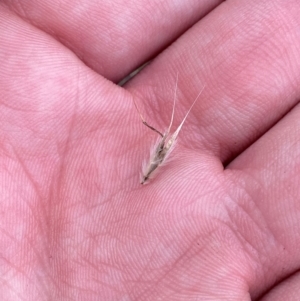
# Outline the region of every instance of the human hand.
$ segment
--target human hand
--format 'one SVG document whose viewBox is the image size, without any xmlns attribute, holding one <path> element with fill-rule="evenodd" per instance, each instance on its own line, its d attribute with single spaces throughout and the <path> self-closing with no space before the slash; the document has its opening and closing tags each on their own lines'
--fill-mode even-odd
<svg viewBox="0 0 300 301">
<path fill-rule="evenodd" d="M 0 96 L 0 118 L 1 260 L 1 300 L 251 300 L 297 300 L 300 286 L 299 266 L 300 222 L 299 174 L 300 170 L 300 110 L 298 105 L 300 72 L 300 9 L 297 1 L 201 1 L 111 2 L 4 0 L 0 6 Z M 169 123 L 177 72 L 179 77 L 174 127 L 178 124 L 200 90 L 206 87 L 185 123 L 169 161 L 148 185 L 139 185 L 141 165 L 157 135 L 143 126 L 133 105 L 135 99 L 148 123 L 163 131 Z M 147 67 L 123 88 L 114 85 L 128 72 L 160 52 Z M 163 51 L 177 37 L 176 42 Z"/>
</svg>

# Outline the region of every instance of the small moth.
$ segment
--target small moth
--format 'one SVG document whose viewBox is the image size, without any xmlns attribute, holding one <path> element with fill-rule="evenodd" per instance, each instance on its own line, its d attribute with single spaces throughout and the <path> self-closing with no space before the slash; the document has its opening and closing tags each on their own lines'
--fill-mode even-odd
<svg viewBox="0 0 300 301">
<path fill-rule="evenodd" d="M 204 86 L 194 101 L 180 124 L 173 134 L 170 133 L 173 122 L 175 109 L 176 98 L 178 78 L 178 73 L 176 82 L 172 113 L 170 123 L 168 128 L 163 134 L 159 131 L 147 123 L 141 114 L 134 100 L 134 104 L 139 115 L 144 125 L 145 125 L 153 131 L 160 135 L 159 139 L 155 145 L 150 155 L 150 159 L 147 165 L 143 166 L 141 181 L 141 184 L 146 184 L 152 174 L 157 168 L 163 164 L 168 156 L 172 151 L 174 149 L 177 138 L 181 129 L 183 125 L 194 105 L 203 91 Z"/>
</svg>

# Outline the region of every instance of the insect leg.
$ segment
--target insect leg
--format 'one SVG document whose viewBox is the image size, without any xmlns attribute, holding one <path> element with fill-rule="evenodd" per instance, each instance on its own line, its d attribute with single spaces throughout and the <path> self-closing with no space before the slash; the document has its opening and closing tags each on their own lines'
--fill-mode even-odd
<svg viewBox="0 0 300 301">
<path fill-rule="evenodd" d="M 164 137 L 164 135 L 159 131 L 153 127 L 148 124 L 143 117 L 140 112 L 134 99 L 133 100 L 134 104 L 137 111 L 141 119 L 143 124 L 152 130 L 157 133 L 162 137 Z"/>
</svg>

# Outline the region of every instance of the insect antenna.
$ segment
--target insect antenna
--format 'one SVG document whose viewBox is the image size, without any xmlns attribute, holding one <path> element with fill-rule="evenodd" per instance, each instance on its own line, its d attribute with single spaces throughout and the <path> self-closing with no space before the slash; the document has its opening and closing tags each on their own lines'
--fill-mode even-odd
<svg viewBox="0 0 300 301">
<path fill-rule="evenodd" d="M 173 141 L 176 140 L 177 137 L 184 123 L 193 107 L 198 99 L 202 93 L 205 87 L 204 85 L 203 87 L 195 99 L 190 108 L 183 119 L 181 123 L 173 134 L 171 138 L 170 137 L 170 141 L 172 139 Z"/>
<path fill-rule="evenodd" d="M 165 135 L 166 136 L 170 133 L 173 122 L 174 117 L 175 107 L 177 96 L 178 80 L 178 73 L 177 71 L 176 80 L 174 95 L 173 106 L 171 118 L 170 122 L 169 127 Z"/>
</svg>

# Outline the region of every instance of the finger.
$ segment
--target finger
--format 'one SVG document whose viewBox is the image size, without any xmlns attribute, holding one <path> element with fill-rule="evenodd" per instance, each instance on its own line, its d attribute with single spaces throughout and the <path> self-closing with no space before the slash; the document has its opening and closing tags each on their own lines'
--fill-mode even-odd
<svg viewBox="0 0 300 301">
<path fill-rule="evenodd" d="M 279 301 L 283 300 L 288 301 L 296 301 L 299 299 L 300 291 L 300 274 L 299 272 L 285 280 L 270 291 L 267 295 L 263 297 L 260 301 Z"/>
<path fill-rule="evenodd" d="M 130 95 L 123 89 L 106 80 L 88 68 L 69 50 L 43 32 L 30 25 L 6 9 L 0 9 L 0 65 L 0 118 L 1 122 L 0 133 L 0 151 L 2 146 L 6 154 L 11 150 L 5 150 L 6 146 L 14 145 L 19 156 L 28 156 L 35 162 L 32 166 L 46 166 L 43 176 L 47 175 L 52 178 L 53 166 L 57 165 L 63 157 L 68 156 L 71 148 L 75 147 L 78 159 L 72 159 L 81 164 L 83 169 L 91 162 L 90 175 L 92 179 L 92 169 L 102 185 L 107 185 L 113 190 L 112 180 L 117 176 L 122 177 L 125 187 L 127 184 L 126 180 L 133 175 L 137 175 L 137 180 L 131 181 L 134 185 L 138 182 L 138 160 L 135 165 L 129 164 L 128 168 L 120 168 L 120 162 L 114 158 L 130 151 L 134 153 L 138 138 L 130 123 L 136 114 L 132 109 L 132 103 L 129 99 Z M 107 171 L 98 175 L 99 166 Z M 40 183 L 44 178 L 38 175 L 36 180 Z M 50 186 L 44 185 L 46 191 Z M 132 153 L 130 157 L 135 162 Z M 119 170 L 116 176 L 115 170 Z"/>
<path fill-rule="evenodd" d="M 201 89 L 205 86 L 203 93 L 193 109 L 182 130 L 181 139 L 187 145 L 212 153 L 226 163 L 231 160 L 264 133 L 298 102 L 300 91 L 300 62 L 299 58 L 300 48 L 300 21 L 299 17 L 300 7 L 295 1 L 245 1 L 227 1 L 218 7 L 187 32 L 170 48 L 161 55 L 127 86 L 135 96 L 142 98 L 144 109 L 139 101 L 142 112 L 147 111 L 145 118 L 151 121 L 161 129 L 162 125 L 167 126 L 170 114 L 177 72 L 179 73 L 178 92 L 174 124 L 179 124 L 181 119 Z"/>
<path fill-rule="evenodd" d="M 74 54 L 50 37 L 4 9 L 0 10 L 0 38 L 1 42 L 0 53 L 0 118 L 1 122 L 0 133 L 0 149 L 4 151 L 1 155 L 9 154 L 13 144 L 16 154 L 27 157 L 32 163 L 33 173 L 37 172 L 34 166 L 46 166 L 43 177 L 53 172 L 53 168 L 59 161 L 60 156 L 64 156 L 67 149 L 68 141 L 85 137 L 98 130 L 101 124 L 107 124 L 109 114 L 116 116 L 122 111 L 125 115 L 128 110 L 121 100 L 125 96 L 117 90 L 116 86 L 92 72 L 74 56 Z M 38 175 L 37 182 L 43 181 Z M 116 118 L 110 122 L 118 122 L 118 118 Z M 45 185 L 46 192 L 49 186 Z"/>
<path fill-rule="evenodd" d="M 170 0 L 166 1 L 162 0 L 150 1 L 145 0 L 135 1 L 129 1 L 121 0 L 112 2 L 108 1 L 49 1 L 27 0 L 21 2 L 16 0 L 5 0 L 4 2 L 12 9 L 38 27 L 48 32 L 74 51 L 84 62 L 105 77 L 115 81 L 119 80 L 165 47 L 181 33 L 221 2 L 221 0 L 188 1 L 184 0 L 176 1 Z"/>
<path fill-rule="evenodd" d="M 29 296 L 34 300 L 44 300 L 43 296 L 58 295 L 71 297 L 67 285 L 75 280 L 69 278 L 72 259 L 68 251 L 61 252 L 65 247 L 61 233 L 67 233 L 69 237 L 73 236 L 72 225 L 74 216 L 67 214 L 81 202 L 82 194 L 74 194 L 75 188 L 84 184 L 74 185 L 76 176 L 80 174 L 89 188 L 85 191 L 95 191 L 95 180 L 99 174 L 99 166 L 94 163 L 99 157 L 99 152 L 106 152 L 112 141 L 106 141 L 105 146 L 97 142 L 100 130 L 109 123 L 107 114 L 116 115 L 121 111 L 128 113 L 118 97 L 115 86 L 90 70 L 76 58 L 74 54 L 52 38 L 3 8 L 0 3 L 0 124 L 0 200 L 2 213 L 0 221 L 1 265 L 1 295 L 5 300 L 20 299 Z M 64 277 L 64 294 L 54 289 L 47 295 L 45 283 L 53 287 L 59 287 L 61 282 Z M 61 268 L 49 268 L 49 261 Z M 94 201 L 99 203 L 99 190 Z M 71 217 L 70 223 L 61 223 Z M 106 101 L 108 92 L 111 97 Z M 64 192 L 70 196 L 64 198 Z M 122 120 L 118 123 L 124 127 Z M 103 142 L 103 136 L 98 139 Z"/>
<path fill-rule="evenodd" d="M 126 180 L 135 175 L 137 179 L 133 179 L 131 183 L 135 185 L 138 181 L 139 161 L 134 160 L 134 155 L 127 155 L 136 163 L 120 169 L 120 163 L 115 157 L 130 151 L 134 153 L 138 138 L 134 129 L 131 125 L 131 121 L 137 113 L 132 110 L 133 105 L 130 94 L 123 89 L 106 80 L 88 68 L 70 51 L 48 35 L 25 22 L 8 10 L 0 9 L 0 38 L 1 42 L 0 53 L 0 115 L 1 124 L 0 133 L 0 139 L 6 143 L 16 145 L 19 153 L 25 155 L 25 150 L 30 146 L 34 151 L 29 155 L 37 160 L 35 166 L 47 164 L 46 172 L 50 172 L 60 156 L 65 156 L 71 142 L 79 143 L 78 158 L 74 161 L 82 163 L 84 169 L 91 162 L 90 168 L 96 173 L 95 177 L 98 177 L 98 166 L 106 170 L 106 173 L 101 173 L 99 181 L 103 185 L 108 185 L 113 190 L 112 180 L 117 176 L 123 179 L 123 185 L 127 185 Z M 47 162 L 43 161 L 47 157 Z M 90 161 L 92 156 L 94 160 Z M 81 139 L 85 140 L 84 144 Z"/>
<path fill-rule="evenodd" d="M 49 112 L 53 113 L 58 120 L 64 120 L 63 115 L 67 113 L 74 113 L 74 105 L 78 99 L 82 96 L 86 99 L 92 98 L 90 102 L 81 104 L 81 108 L 85 108 L 91 112 L 96 113 L 94 105 L 97 105 L 98 113 L 104 102 L 99 101 L 97 93 L 101 93 L 105 90 L 106 93 L 113 93 L 113 98 L 118 96 L 115 94 L 116 86 L 98 75 L 92 72 L 70 51 L 45 33 L 22 20 L 22 19 L 0 5 L 0 35 L 1 43 L 0 47 L 1 73 L 0 79 L 1 99 L 2 108 L 11 106 L 12 109 L 20 110 L 20 113 L 32 113 L 36 110 L 37 113 L 45 113 L 43 105 L 48 106 Z M 85 95 L 77 95 L 81 93 Z M 58 116 L 61 112 L 62 116 Z"/>
<path fill-rule="evenodd" d="M 238 208 L 243 209 L 244 215 L 239 214 L 237 226 L 242 236 L 247 238 L 247 243 L 255 249 L 255 256 L 260 264 L 257 270 L 257 275 L 251 290 L 257 294 L 262 293 L 263 289 L 280 281 L 299 270 L 300 264 L 300 255 L 299 251 L 300 235 L 300 185 L 300 104 L 274 127 L 230 164 L 226 171 L 231 181 L 230 187 L 231 195 L 237 199 Z M 233 206 L 230 210 L 233 216 L 238 216 Z"/>
</svg>

